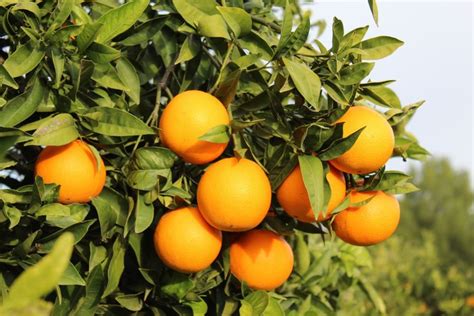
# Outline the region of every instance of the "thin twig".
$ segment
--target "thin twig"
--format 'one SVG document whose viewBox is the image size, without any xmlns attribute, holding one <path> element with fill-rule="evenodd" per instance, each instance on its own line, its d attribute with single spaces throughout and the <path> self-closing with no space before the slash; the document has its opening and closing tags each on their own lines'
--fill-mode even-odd
<svg viewBox="0 0 474 316">
<path fill-rule="evenodd" d="M 268 21 L 260 17 L 254 16 L 252 16 L 252 20 L 257 23 L 262 24 L 273 29 L 275 31 L 279 33 L 281 33 L 281 27 L 275 23 L 271 22 Z"/>
</svg>

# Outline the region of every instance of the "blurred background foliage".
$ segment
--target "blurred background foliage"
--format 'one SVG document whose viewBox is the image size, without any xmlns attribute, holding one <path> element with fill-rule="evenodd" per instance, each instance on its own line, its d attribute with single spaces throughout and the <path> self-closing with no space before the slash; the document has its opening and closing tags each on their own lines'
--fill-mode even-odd
<svg viewBox="0 0 474 316">
<path fill-rule="evenodd" d="M 401 200 L 402 210 L 401 222 L 396 233 L 384 243 L 368 248 L 372 261 L 362 272 L 372 284 L 383 301 L 388 315 L 474 315 L 474 271 L 473 267 L 474 257 L 474 192 L 469 180 L 468 172 L 454 168 L 448 160 L 443 158 L 434 158 L 424 163 L 421 168 L 411 168 L 410 173 L 414 178 L 414 182 L 421 190 L 407 195 Z M 341 312 L 337 315 L 379 315 L 360 287 L 353 287 L 341 294 L 339 302 Z"/>
</svg>

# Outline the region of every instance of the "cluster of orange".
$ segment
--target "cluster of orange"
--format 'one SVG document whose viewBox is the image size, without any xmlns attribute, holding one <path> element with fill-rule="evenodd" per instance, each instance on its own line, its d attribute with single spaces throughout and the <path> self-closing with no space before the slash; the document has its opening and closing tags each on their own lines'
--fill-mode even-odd
<svg viewBox="0 0 474 316">
<path fill-rule="evenodd" d="M 210 266 L 220 253 L 222 245 L 222 232 L 245 232 L 236 237 L 230 245 L 230 271 L 238 279 L 245 282 L 250 288 L 270 290 L 282 285 L 288 278 L 293 268 L 293 256 L 292 249 L 282 236 L 270 231 L 256 228 L 264 219 L 270 209 L 272 192 L 270 183 L 264 171 L 256 162 L 243 158 L 225 158 L 213 163 L 206 169 L 199 182 L 197 192 L 197 207 L 185 207 L 170 211 L 161 217 L 155 229 L 154 242 L 157 254 L 168 267 L 184 273 L 197 272 Z M 296 167 L 277 189 L 277 199 L 282 208 L 290 215 L 304 222 L 328 221 L 332 212 L 346 197 L 346 184 L 342 172 L 354 174 L 365 174 L 375 171 L 384 165 L 391 156 L 394 145 L 393 131 L 384 116 L 365 106 L 352 106 L 337 122 L 344 122 L 343 133 L 345 137 L 365 126 L 358 139 L 350 150 L 332 161 L 327 177 L 331 192 L 327 212 L 315 218 L 303 180 L 300 167 Z M 212 128 L 221 125 L 228 125 L 230 120 L 226 109 L 218 99 L 207 93 L 193 90 L 184 92 L 174 97 L 163 111 L 159 125 L 161 142 L 188 163 L 207 164 L 218 158 L 225 150 L 227 143 L 214 143 L 199 139 Z M 100 193 L 105 181 L 105 167 L 101 160 L 99 164 L 88 145 L 79 140 L 64 146 L 48 147 L 43 150 L 38 159 L 35 172 L 47 183 L 60 183 L 59 201 L 63 203 L 86 202 Z M 353 206 L 335 215 L 332 226 L 337 236 L 346 242 L 357 245 L 372 245 L 387 239 L 395 230 L 398 224 L 400 213 L 398 202 L 395 198 L 381 191 L 367 192 L 351 191 L 349 195 L 351 203 L 368 202 L 359 206 Z"/>
</svg>

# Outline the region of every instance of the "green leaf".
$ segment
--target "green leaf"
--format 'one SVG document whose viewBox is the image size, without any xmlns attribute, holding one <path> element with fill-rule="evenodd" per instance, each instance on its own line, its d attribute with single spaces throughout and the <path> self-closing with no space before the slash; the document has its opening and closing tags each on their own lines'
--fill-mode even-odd
<svg viewBox="0 0 474 316">
<path fill-rule="evenodd" d="M 132 34 L 120 42 L 122 44 L 126 46 L 132 46 L 137 45 L 148 42 L 150 38 L 151 38 L 160 31 L 164 24 L 167 19 L 162 17 L 159 17 L 154 19 L 149 20 L 141 25 L 134 29 Z"/>
<path fill-rule="evenodd" d="M 341 212 L 349 207 L 350 207 L 350 197 L 348 194 L 341 203 L 335 208 L 331 211 L 331 215 L 333 216 Z"/>
<path fill-rule="evenodd" d="M 46 88 L 41 84 L 39 79 L 35 79 L 33 85 L 33 86 L 24 93 L 20 95 L 9 100 L 5 106 L 0 109 L 0 126 L 7 127 L 12 127 L 22 122 L 31 116 L 37 109 L 39 105 L 42 101 L 44 97 Z"/>
<path fill-rule="evenodd" d="M 242 304 L 239 310 L 239 314 L 242 316 L 259 316 L 263 314 L 269 303 L 269 296 L 267 292 L 263 291 L 255 291 L 246 296 L 241 302 Z"/>
<path fill-rule="evenodd" d="M 364 27 L 356 28 L 348 33 L 341 39 L 340 46 L 339 50 L 347 53 L 347 49 L 349 49 L 356 45 L 358 45 L 363 39 L 368 29 L 368 25 Z"/>
<path fill-rule="evenodd" d="M 14 89 L 18 89 L 19 86 L 18 85 L 14 79 L 10 74 L 5 68 L 3 64 L 0 64 L 0 83 L 3 84 L 4 84 Z M 1 105 L 0 107 L 1 109 Z"/>
<path fill-rule="evenodd" d="M 284 47 L 290 38 L 292 33 L 293 21 L 293 16 L 292 9 L 289 2 L 287 1 L 286 0 L 286 5 L 284 11 L 284 15 L 281 28 L 280 37 L 276 51 L 280 51 Z"/>
<path fill-rule="evenodd" d="M 188 306 L 192 309 L 193 315 L 194 316 L 203 316 L 207 315 L 208 309 L 207 303 L 201 298 L 198 301 L 188 302 L 185 304 Z"/>
<path fill-rule="evenodd" d="M 372 15 L 377 26 L 378 26 L 378 9 L 377 5 L 376 0 L 368 0 L 368 1 Z"/>
<path fill-rule="evenodd" d="M 11 207 L 7 205 L 4 205 L 3 208 L 3 213 L 8 220 L 10 221 L 10 224 L 8 228 L 10 230 L 19 224 L 22 214 L 20 210 L 19 209 L 15 207 Z"/>
<path fill-rule="evenodd" d="M 349 106 L 349 101 L 342 89 L 337 84 L 330 81 L 326 81 L 323 85 L 323 87 L 331 98 L 335 101 L 343 105 Z"/>
<path fill-rule="evenodd" d="M 359 83 L 366 77 L 370 74 L 375 64 L 373 63 L 358 63 L 351 65 L 344 68 L 340 71 L 340 78 L 337 82 L 342 85 L 351 85 Z"/>
<path fill-rule="evenodd" d="M 7 58 L 3 64 L 3 66 L 13 78 L 18 77 L 28 73 L 36 67 L 40 63 L 43 58 L 45 54 L 44 49 L 39 47 L 30 41 L 25 44 L 20 46 Z"/>
<path fill-rule="evenodd" d="M 361 59 L 368 60 L 374 60 L 383 58 L 392 54 L 393 52 L 404 44 L 404 42 L 392 37 L 386 36 L 381 36 L 373 38 L 361 42 L 360 47 L 364 52 Z"/>
<path fill-rule="evenodd" d="M 97 63 L 105 64 L 117 59 L 120 57 L 121 53 L 120 51 L 111 47 L 110 46 L 95 42 L 92 42 L 88 48 L 86 52 L 86 55 L 93 61 Z"/>
<path fill-rule="evenodd" d="M 85 280 L 82 277 L 78 271 L 75 266 L 70 263 L 69 263 L 61 278 L 58 283 L 58 285 L 74 285 L 85 286 L 86 284 Z"/>
<path fill-rule="evenodd" d="M 148 6 L 150 0 L 133 0 L 107 12 L 99 18 L 96 22 L 104 25 L 99 30 L 96 37 L 96 41 L 99 43 L 104 43 L 109 41 L 118 35 L 124 32 L 134 25 Z"/>
<path fill-rule="evenodd" d="M 117 70 L 109 63 L 104 64 L 95 64 L 93 72 L 91 78 L 102 86 L 105 87 L 124 91 L 126 92 L 130 90 L 120 79 L 118 75 Z"/>
<path fill-rule="evenodd" d="M 59 237 L 53 247 L 51 252 L 40 260 L 37 264 L 27 269 L 15 280 L 10 289 L 9 294 L 3 301 L 2 309 L 6 310 L 10 308 L 20 308 L 25 307 L 52 291 L 60 280 L 69 263 L 73 248 L 74 240 L 73 234 L 65 233 Z"/>
<path fill-rule="evenodd" d="M 115 299 L 120 305 L 124 307 L 130 311 L 134 311 L 136 312 L 140 311 L 143 307 L 143 301 L 141 298 L 142 294 L 128 294 L 126 295 L 118 295 Z"/>
<path fill-rule="evenodd" d="M 310 27 L 310 23 L 309 14 L 305 14 L 302 21 L 295 31 L 291 33 L 288 39 L 284 42 L 280 41 L 275 53 L 274 60 L 284 56 L 290 55 L 298 51 L 304 45 L 307 40 L 309 33 Z"/>
<path fill-rule="evenodd" d="M 48 223 L 57 227 L 65 228 L 75 224 L 83 222 L 88 213 L 89 209 L 88 205 L 76 204 L 66 205 L 68 206 L 57 203 L 51 203 L 43 206 L 34 214 L 36 217 L 45 216 Z"/>
<path fill-rule="evenodd" d="M 382 176 L 381 180 L 378 184 L 373 190 L 381 190 L 389 194 L 402 194 L 414 192 L 420 190 L 416 186 L 409 182 L 412 177 L 398 171 L 386 171 Z"/>
<path fill-rule="evenodd" d="M 59 0 L 54 11 L 51 16 L 54 16 L 54 19 L 50 25 L 49 29 L 48 29 L 47 33 L 51 33 L 51 32 L 59 27 L 61 27 L 71 13 L 73 7 L 75 2 L 74 0 Z"/>
<path fill-rule="evenodd" d="M 375 104 L 382 106 L 394 108 L 401 109 L 401 103 L 398 97 L 395 92 L 391 89 L 387 87 L 383 86 L 369 86 L 362 89 L 359 93 L 366 99 Z"/>
<path fill-rule="evenodd" d="M 100 195 L 92 199 L 92 203 L 95 208 L 97 212 L 99 221 L 102 238 L 106 239 L 109 233 L 115 225 L 124 226 L 126 218 L 128 211 L 128 202 L 122 195 L 111 189 L 105 186 Z"/>
<path fill-rule="evenodd" d="M 124 58 L 120 58 L 117 63 L 116 68 L 118 76 L 123 83 L 130 89 L 125 92 L 131 99 L 135 104 L 140 104 L 140 80 L 136 70 L 132 63 L 128 59 Z"/>
<path fill-rule="evenodd" d="M 105 280 L 104 279 L 104 274 L 101 266 L 99 265 L 94 267 L 87 277 L 86 285 L 85 294 L 79 304 L 76 315 L 94 315 L 100 301 L 101 295 L 104 289 Z"/>
<path fill-rule="evenodd" d="M 66 232 L 72 233 L 74 237 L 75 243 L 79 243 L 88 231 L 91 225 L 97 220 L 92 219 L 91 220 L 87 220 L 77 224 L 72 225 L 64 229 L 55 232 L 43 238 L 38 241 L 41 245 L 39 251 L 45 253 L 50 252 L 55 242 L 59 236 Z"/>
<path fill-rule="evenodd" d="M 321 89 L 321 82 L 317 74 L 312 71 L 307 65 L 293 61 L 287 58 L 283 58 L 284 63 L 287 68 L 291 78 L 293 81 L 297 89 L 302 95 L 308 103 L 312 105 L 316 110 L 320 110 L 319 98 Z"/>
<path fill-rule="evenodd" d="M 338 157 L 343 154 L 350 149 L 357 140 L 360 134 L 364 129 L 366 127 L 362 127 L 362 128 L 356 131 L 344 138 L 340 138 L 333 142 L 330 146 L 320 153 L 318 155 L 319 158 L 324 161 L 328 161 Z"/>
<path fill-rule="evenodd" d="M 65 60 L 64 56 L 60 50 L 56 48 L 53 48 L 51 52 L 51 56 L 52 58 L 55 71 L 55 85 L 54 83 L 55 88 L 59 88 L 59 87 L 64 69 Z"/>
<path fill-rule="evenodd" d="M 311 206 L 316 218 L 319 216 L 319 212 L 323 209 L 324 203 L 324 177 L 325 177 L 322 163 L 320 158 L 310 155 L 303 155 L 298 157 L 298 159 L 306 191 L 307 191 Z"/>
<path fill-rule="evenodd" d="M 80 114 L 81 118 L 85 119 L 80 123 L 91 131 L 104 135 L 113 136 L 127 136 L 150 135 L 155 134 L 155 131 L 149 127 L 140 119 L 128 112 L 120 109 L 100 107 L 93 107 Z"/>
<path fill-rule="evenodd" d="M 269 45 L 266 40 L 261 37 L 258 33 L 253 31 L 245 36 L 238 39 L 238 41 L 242 48 L 249 50 L 253 54 L 260 55 L 263 59 L 268 61 L 271 60 L 274 53 L 272 49 Z"/>
<path fill-rule="evenodd" d="M 236 38 L 238 38 L 247 34 L 251 32 L 252 26 L 252 20 L 250 15 L 244 10 L 240 8 L 234 7 L 225 7 L 217 6 L 217 9 L 221 14 L 227 24 L 234 34 Z"/>
<path fill-rule="evenodd" d="M 219 125 L 212 128 L 203 135 L 198 138 L 200 140 L 209 142 L 214 143 L 228 143 L 230 139 L 230 128 L 228 125 L 222 124 L 223 125 Z"/>
<path fill-rule="evenodd" d="M 225 22 L 222 16 L 217 14 L 211 15 L 206 17 L 199 20 L 197 25 L 198 33 L 204 36 L 214 38 L 222 38 L 230 40 L 230 36 Z"/>
<path fill-rule="evenodd" d="M 308 269 L 310 265 L 311 256 L 310 255 L 310 251 L 302 233 L 297 232 L 299 233 L 296 233 L 295 252 L 295 265 L 294 269 L 299 275 L 303 275 Z"/>
<path fill-rule="evenodd" d="M 183 299 L 186 295 L 194 286 L 193 282 L 188 275 L 172 271 L 172 272 L 168 273 L 163 276 L 162 283 L 160 287 L 160 291 L 165 295 L 173 298 L 179 300 Z"/>
<path fill-rule="evenodd" d="M 199 34 L 208 37 L 216 37 L 225 38 L 231 40 L 228 32 L 226 23 L 224 19 L 217 9 L 215 1 L 205 0 L 198 1 L 194 0 L 172 0 L 173 4 L 178 12 L 186 22 L 198 30 Z"/>
<path fill-rule="evenodd" d="M 96 22 L 92 24 L 86 24 L 83 30 L 77 37 L 77 43 L 80 52 L 84 52 L 96 39 L 101 28 L 102 28 L 103 24 L 98 22 Z"/>
<path fill-rule="evenodd" d="M 386 315 L 386 307 L 382 299 L 373 286 L 363 275 L 359 275 L 359 285 L 362 289 L 363 291 L 367 293 L 368 296 L 376 308 L 382 315 Z"/>
<path fill-rule="evenodd" d="M 190 60 L 196 57 L 200 51 L 201 47 L 198 38 L 192 35 L 189 35 L 186 39 L 182 45 L 177 59 L 175 63 L 176 64 L 182 63 Z"/>
<path fill-rule="evenodd" d="M 139 234 L 143 232 L 152 224 L 154 216 L 154 208 L 152 204 L 147 204 L 143 194 L 138 193 L 136 198 L 135 209 L 136 213 L 135 226 L 135 233 Z"/>
<path fill-rule="evenodd" d="M 117 289 L 120 279 L 124 270 L 124 260 L 126 248 L 125 242 L 121 236 L 117 236 L 112 248 L 111 257 L 108 267 L 107 272 L 107 284 L 103 294 L 102 293 L 102 298 L 107 296 Z"/>
<path fill-rule="evenodd" d="M 285 313 L 282 307 L 276 299 L 270 296 L 269 297 L 269 301 L 267 306 L 264 311 L 262 315 L 265 316 L 285 316 Z"/>
<path fill-rule="evenodd" d="M 171 175 L 171 168 L 177 159 L 176 155 L 168 149 L 157 147 L 149 147 L 145 148 L 140 148 L 136 151 L 129 164 L 128 167 L 127 181 L 130 186 L 135 189 L 148 191 L 154 188 L 161 178 L 169 178 Z"/>
<path fill-rule="evenodd" d="M 344 32 L 344 27 L 342 21 L 334 17 L 333 19 L 332 32 L 333 30 L 332 39 L 332 44 L 333 46 L 331 50 L 334 52 L 338 52 L 339 50 L 340 44 L 343 38 Z"/>
<path fill-rule="evenodd" d="M 42 123 L 36 130 L 33 134 L 33 140 L 27 143 L 27 145 L 55 146 L 59 146 L 70 143 L 75 140 L 79 137 L 79 133 L 76 128 L 74 118 L 69 114 L 65 113 L 61 113 L 57 115 L 49 118 Z"/>
</svg>

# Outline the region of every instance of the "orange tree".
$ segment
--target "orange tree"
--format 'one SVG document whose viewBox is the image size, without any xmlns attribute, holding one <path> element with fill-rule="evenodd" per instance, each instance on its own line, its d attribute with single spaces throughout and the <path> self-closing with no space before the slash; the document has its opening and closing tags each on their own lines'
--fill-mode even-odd
<svg viewBox="0 0 474 316">
<path fill-rule="evenodd" d="M 394 81 L 368 81 L 375 61 L 391 54 L 404 43 L 387 35 L 364 39 L 368 26 L 345 32 L 342 21 L 333 18 L 331 47 L 308 37 L 312 28 L 324 29 L 324 22 L 313 23 L 296 1 L 218 1 L 174 0 L 151 2 L 147 0 L 85 2 L 68 0 L 30 1 L 0 1 L 0 85 L 0 292 L 2 313 L 73 315 L 112 314 L 218 314 L 269 315 L 335 312 L 340 295 L 351 285 L 362 288 L 382 313 L 385 305 L 359 269 L 370 261 L 364 249 L 338 243 L 314 246 L 314 236 L 332 236 L 332 222 L 336 234 L 350 243 L 368 245 L 387 239 L 398 225 L 399 205 L 390 195 L 417 190 L 403 173 L 385 170 L 384 165 L 391 155 L 421 160 L 427 153 L 404 127 L 421 103 L 404 106 L 388 86 Z M 377 6 L 373 0 L 368 3 L 377 22 Z M 352 191 L 381 191 L 360 194 Z"/>
</svg>

